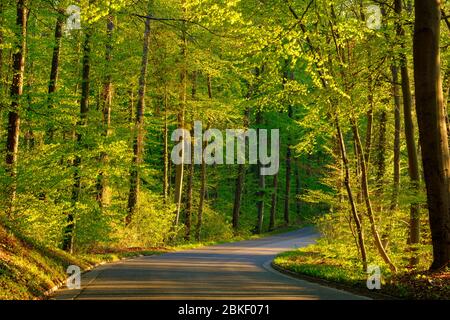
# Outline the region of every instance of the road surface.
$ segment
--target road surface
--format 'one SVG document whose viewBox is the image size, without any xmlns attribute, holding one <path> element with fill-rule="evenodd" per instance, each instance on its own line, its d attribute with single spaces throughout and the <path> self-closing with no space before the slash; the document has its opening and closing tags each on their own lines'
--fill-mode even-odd
<svg viewBox="0 0 450 320">
<path fill-rule="evenodd" d="M 57 299 L 187 299 L 319 299 L 368 299 L 361 296 L 301 280 L 279 273 L 270 267 L 270 263 L 278 253 L 313 243 L 318 236 L 312 228 L 304 228 L 296 231 L 255 240 L 250 240 L 152 256 L 140 257 L 103 265 L 81 276 L 81 289 L 70 290 L 66 288 L 57 291 L 52 298 Z"/>
</svg>

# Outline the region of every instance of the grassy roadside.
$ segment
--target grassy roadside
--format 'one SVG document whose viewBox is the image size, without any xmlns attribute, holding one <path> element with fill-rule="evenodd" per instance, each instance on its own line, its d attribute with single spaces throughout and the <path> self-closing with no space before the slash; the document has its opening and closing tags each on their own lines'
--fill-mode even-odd
<svg viewBox="0 0 450 320">
<path fill-rule="evenodd" d="M 312 245 L 308 247 L 282 253 L 274 259 L 273 264 L 277 269 L 286 270 L 306 280 L 322 283 L 338 288 L 361 294 L 378 298 L 382 295 L 403 299 L 450 299 L 450 269 L 435 273 L 431 273 L 427 271 L 416 272 L 412 272 L 405 270 L 401 271 L 394 275 L 386 271 L 388 270 L 382 270 L 383 275 L 381 289 L 372 291 L 368 289 L 366 283 L 368 275 L 362 271 L 358 261 L 335 256 L 331 257 L 323 253 L 319 245 Z"/>
<path fill-rule="evenodd" d="M 14 232 L 6 227 L 0 224 L 0 300 L 16 300 L 43 299 L 47 291 L 63 283 L 68 276 L 66 272 L 68 266 L 73 265 L 79 266 L 83 270 L 88 270 L 101 263 L 112 262 L 125 258 L 129 258 L 141 255 L 149 255 L 160 254 L 165 252 L 190 249 L 217 244 L 251 239 L 255 239 L 290 231 L 298 229 L 298 227 L 281 228 L 271 232 L 256 236 L 250 236 L 240 235 L 226 241 L 203 242 L 197 243 L 188 243 L 175 246 L 157 248 L 105 249 L 94 251 L 87 254 L 69 254 L 59 249 L 47 248 Z"/>
<path fill-rule="evenodd" d="M 47 248 L 16 233 L 0 224 L 0 300 L 23 299 L 40 299 L 44 297 L 44 293 L 54 287 L 62 283 L 68 276 L 66 272 L 68 266 L 73 265 L 79 266 L 83 270 L 87 270 L 101 263 L 116 261 L 123 258 L 141 255 L 146 255 L 157 254 L 166 251 L 164 248 L 159 248 L 144 250 L 128 250 L 92 253 L 86 254 L 72 255 L 58 249 Z"/>
</svg>

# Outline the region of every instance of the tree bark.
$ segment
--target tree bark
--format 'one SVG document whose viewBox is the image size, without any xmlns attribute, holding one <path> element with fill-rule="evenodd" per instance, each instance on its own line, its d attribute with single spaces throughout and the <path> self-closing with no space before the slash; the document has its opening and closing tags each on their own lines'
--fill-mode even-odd
<svg viewBox="0 0 450 320">
<path fill-rule="evenodd" d="M 285 225 L 289 225 L 290 221 L 289 212 L 290 214 L 290 205 L 291 183 L 291 150 L 291 146 L 290 141 L 289 141 L 287 145 L 286 156 L 286 166 L 285 187 L 284 212 L 284 219 Z M 288 106 L 288 116 L 291 120 L 293 113 L 292 106 Z M 290 140 L 291 139 L 289 137 L 288 140 Z"/>
<path fill-rule="evenodd" d="M 356 204 L 351 187 L 350 180 L 350 176 L 349 161 L 347 155 L 345 144 L 340 125 L 338 116 L 336 115 L 335 123 L 337 132 L 337 136 L 339 144 L 345 175 L 344 176 L 344 183 L 347 193 L 352 214 L 353 219 L 355 222 L 357 237 L 357 242 L 360 255 L 364 272 L 368 271 L 367 270 L 367 257 L 362 226 L 359 213 L 358 213 Z"/>
<path fill-rule="evenodd" d="M 449 201 L 449 173 L 450 167 L 447 131 L 444 114 L 442 84 L 440 69 L 440 50 L 439 46 L 440 36 L 440 0 L 415 0 L 415 22 L 413 48 L 414 62 L 414 72 L 417 116 L 424 174 L 427 193 L 427 199 L 433 250 L 433 261 L 430 268 L 435 270 L 449 265 L 450 257 L 450 224 Z"/>
<path fill-rule="evenodd" d="M 291 146 L 291 140 L 289 136 L 288 138 L 286 154 L 286 165 L 285 188 L 284 211 L 284 222 L 286 226 L 290 223 L 290 205 L 291 183 L 291 175 L 292 161 L 291 157 L 292 153 Z M 288 105 L 288 115 L 289 119 L 293 119 L 293 109 L 292 105 Z M 289 73 L 288 69 L 284 73 L 283 82 L 286 83 Z M 290 77 L 293 81 L 293 72 L 290 72 Z M 288 62 L 286 62 L 286 68 L 288 68 Z"/>
<path fill-rule="evenodd" d="M 106 74 L 103 85 L 102 100 L 103 123 L 104 129 L 103 136 L 106 138 L 110 136 L 111 132 L 111 118 L 112 96 L 112 77 L 111 73 L 112 55 L 112 49 L 113 51 L 112 43 L 113 39 L 112 38 L 114 27 L 114 17 L 109 13 L 107 24 L 107 42 L 105 48 Z M 97 189 L 98 189 L 97 199 L 101 209 L 109 204 L 110 189 L 108 183 L 107 172 L 103 169 L 99 172 Z M 106 152 L 102 152 L 100 156 L 100 161 L 103 167 L 106 167 L 108 163 L 108 156 Z"/>
<path fill-rule="evenodd" d="M 9 202 L 8 209 L 9 218 L 14 210 L 14 202 L 16 197 L 17 183 L 16 179 L 17 175 L 17 164 L 19 143 L 20 127 L 20 98 L 23 93 L 23 88 L 25 67 L 26 39 L 27 36 L 28 0 L 17 0 L 17 7 L 16 26 L 17 28 L 14 49 L 12 70 L 13 76 L 10 91 L 10 95 L 12 100 L 10 110 L 8 116 L 7 139 L 6 144 L 6 172 L 10 179 L 7 189 L 7 198 Z"/>
<path fill-rule="evenodd" d="M 200 241 L 201 236 L 201 232 L 203 220 L 203 215 L 204 205 L 206 194 L 206 178 L 207 180 L 206 171 L 206 164 L 202 155 L 201 172 L 201 179 L 200 198 L 197 217 L 196 236 L 196 241 Z M 207 144 L 203 142 L 203 148 L 205 148 Z"/>
<path fill-rule="evenodd" d="M 378 139 L 376 147 L 377 151 L 376 156 L 376 172 L 377 192 L 380 197 L 383 195 L 383 191 L 385 182 L 386 164 L 386 134 L 387 114 L 385 110 L 381 110 L 378 116 L 379 118 L 379 132 Z M 399 150 L 400 135 L 399 137 L 400 129 L 399 127 L 400 121 L 398 117 L 396 117 L 400 115 L 394 111 L 395 115 L 394 146 L 394 189 L 397 185 L 396 182 L 399 175 L 399 155 L 400 149 Z M 395 194 L 394 198 L 397 196 Z"/>
<path fill-rule="evenodd" d="M 63 26 L 65 17 L 61 11 L 57 18 L 55 28 L 53 53 L 52 57 L 50 77 L 48 87 L 48 109 L 51 111 L 54 107 L 54 95 L 57 89 L 57 85 L 59 74 L 59 66 L 61 46 L 63 31 Z M 50 125 L 46 132 L 46 137 L 47 143 L 51 143 L 54 137 L 55 130 L 54 126 L 51 122 Z"/>
<path fill-rule="evenodd" d="M 265 201 L 264 202 L 265 192 L 265 176 L 261 174 L 261 169 L 262 171 L 263 166 L 259 160 L 258 161 L 257 169 L 258 181 L 258 189 L 259 189 L 257 193 L 258 200 L 257 201 L 257 219 L 256 232 L 257 234 L 261 234 L 263 230 L 264 211 L 264 207 Z M 263 120 L 261 112 L 259 111 L 256 116 L 256 123 L 257 125 L 262 124 Z"/>
<path fill-rule="evenodd" d="M 201 178 L 200 176 L 201 182 L 200 195 L 198 211 L 197 215 L 196 238 L 197 241 L 200 241 L 201 237 L 201 233 L 203 221 L 203 216 L 204 204 L 206 199 L 207 191 L 207 186 L 206 182 L 207 178 L 206 163 L 202 154 L 201 161 Z M 209 74 L 207 77 L 208 96 L 211 101 L 213 97 L 212 94 L 211 81 L 211 77 Z M 206 142 L 202 141 L 203 149 L 204 150 L 206 146 Z M 208 127 L 209 129 L 209 124 Z"/>
<path fill-rule="evenodd" d="M 300 160 L 297 158 L 295 161 L 295 172 L 296 192 L 296 213 L 298 218 L 300 218 L 301 210 L 301 201 L 299 198 L 301 190 L 300 170 Z"/>
<path fill-rule="evenodd" d="M 195 164 L 194 163 L 194 153 L 195 143 L 197 143 L 194 138 L 191 141 L 191 162 L 189 166 L 188 178 L 187 189 L 187 200 L 185 214 L 185 240 L 190 241 L 191 235 L 191 230 L 193 207 L 193 189 Z M 197 71 L 194 71 L 192 75 L 192 85 L 191 94 L 192 100 L 196 101 L 197 87 Z M 194 137 L 194 133 L 193 129 L 191 131 L 191 137 Z M 192 128 L 193 128 L 194 124 L 192 120 Z"/>
<path fill-rule="evenodd" d="M 194 169 L 195 165 L 194 164 L 194 152 L 191 152 L 191 162 L 189 165 L 188 175 L 187 188 L 187 194 L 185 214 L 184 216 L 185 220 L 184 222 L 185 226 L 185 240 L 189 241 L 191 237 L 191 228 L 193 205 L 193 189 Z M 191 147 L 193 151 L 194 145 L 193 140 L 192 138 Z"/>
<path fill-rule="evenodd" d="M 397 210 L 398 206 L 398 198 L 400 183 L 400 142 L 401 120 L 401 114 L 400 97 L 398 85 L 398 71 L 397 67 L 393 65 L 391 68 L 392 70 L 393 87 L 394 95 L 394 153 L 394 160 L 393 187 L 393 191 L 390 209 L 392 211 Z"/>
<path fill-rule="evenodd" d="M 232 226 L 235 232 L 239 229 L 239 224 L 240 212 L 244 183 L 245 169 L 245 165 L 243 164 L 239 164 L 238 167 L 238 174 L 236 180 L 236 185 L 235 189 L 234 202 L 232 220 Z"/>
<path fill-rule="evenodd" d="M 372 141 L 373 121 L 374 99 L 372 91 L 373 89 L 373 81 L 371 76 L 370 75 L 369 82 L 369 96 L 368 94 L 369 109 L 367 112 L 367 127 L 365 141 L 365 151 L 366 168 L 369 168 L 370 159 L 371 153 Z"/>
<path fill-rule="evenodd" d="M 168 132 L 168 100 L 167 87 L 165 84 L 164 91 L 164 126 L 163 133 L 164 145 L 163 160 L 164 164 L 163 181 L 163 196 L 166 203 L 169 195 L 170 182 L 169 175 L 169 155 Z"/>
<path fill-rule="evenodd" d="M 277 201 L 278 181 L 278 173 L 274 175 L 273 180 L 273 189 L 271 203 L 270 219 L 269 224 L 269 231 L 273 231 L 275 228 L 275 222 L 277 207 Z"/>
<path fill-rule="evenodd" d="M 392 85 L 394 100 L 394 149 L 393 176 L 393 189 L 390 207 L 391 217 L 389 217 L 388 225 L 382 237 L 382 243 L 384 248 L 387 248 L 389 244 L 389 238 L 392 228 L 394 222 L 392 218 L 392 213 L 398 209 L 398 201 L 400 182 L 400 142 L 401 120 L 401 114 L 400 110 L 401 108 L 399 87 L 398 82 L 399 82 L 398 75 L 398 68 L 394 64 L 391 66 L 392 78 Z M 385 137 L 386 126 L 386 112 L 382 111 L 383 121 L 381 118 L 380 120 L 380 135 L 382 130 Z M 380 197 L 382 194 L 384 182 L 379 178 L 382 174 L 377 175 L 378 190 Z M 384 137 L 382 144 L 380 140 L 380 146 L 386 142 Z M 383 167 L 385 161 L 383 154 Z M 381 123 L 385 124 L 381 127 Z M 383 148 L 383 153 L 384 155 L 384 146 Z"/>
<path fill-rule="evenodd" d="M 408 170 L 412 189 L 417 194 L 419 191 L 420 176 L 416 144 L 415 139 L 414 126 L 412 114 L 412 97 L 408 69 L 408 62 L 405 54 L 401 53 L 399 57 L 401 66 L 401 83 L 403 98 L 403 104 L 405 128 L 405 134 L 408 156 Z M 412 245 L 419 243 L 420 239 L 420 206 L 416 203 L 412 203 L 410 207 L 410 228 L 409 243 Z M 402 11 L 402 0 L 395 0 L 395 11 L 399 19 L 400 19 Z M 397 22 L 396 27 L 397 36 L 404 38 L 405 33 L 401 22 Z M 412 265 L 417 265 L 418 261 L 418 257 L 414 257 L 410 260 Z M 404 49 L 403 41 L 401 41 L 401 48 Z"/>
<path fill-rule="evenodd" d="M 351 118 L 351 123 L 353 135 L 355 140 L 359 155 L 360 159 L 361 172 L 362 194 L 364 199 L 373 237 L 378 251 L 380 255 L 385 262 L 390 268 L 394 272 L 396 272 L 396 268 L 390 259 L 384 248 L 377 230 L 375 219 L 373 212 L 370 198 L 369 194 L 367 177 L 366 164 L 364 157 L 361 140 L 359 135 L 359 131 L 355 120 Z"/>
<path fill-rule="evenodd" d="M 242 196 L 243 191 L 244 187 L 245 173 L 246 169 L 245 164 L 238 164 L 238 174 L 236 179 L 233 211 L 232 218 L 232 225 L 234 232 L 237 232 L 239 228 L 239 222 L 241 206 Z M 249 114 L 250 110 L 247 108 L 244 114 L 244 130 L 247 130 L 249 126 Z M 247 96 L 250 97 L 251 95 L 251 87 Z"/>
<path fill-rule="evenodd" d="M 187 74 L 187 69 L 186 65 L 187 53 L 187 32 L 186 23 L 184 20 L 182 23 L 182 35 L 181 42 L 182 40 L 181 49 L 182 69 L 180 73 L 180 109 L 178 115 L 178 125 L 179 129 L 183 129 L 185 125 L 185 110 L 186 106 Z M 182 202 L 182 198 L 184 171 L 184 165 L 182 160 L 181 164 L 176 165 L 176 172 L 175 185 L 174 198 L 176 206 L 175 226 L 178 225 L 181 211 Z M 186 5 L 185 0 L 182 1 L 183 11 L 183 16 L 186 16 Z M 181 150 L 181 157 L 184 161 L 184 147 Z"/>
<path fill-rule="evenodd" d="M 134 134 L 133 151 L 133 160 L 130 173 L 130 190 L 128 200 L 128 213 L 126 219 L 126 224 L 130 223 L 133 215 L 136 211 L 139 199 L 140 183 L 140 169 L 139 167 L 142 163 L 143 158 L 144 121 L 145 98 L 147 82 L 148 62 L 150 39 L 151 26 L 149 17 L 145 21 L 145 25 L 143 49 L 140 77 L 139 80 L 139 86 L 138 99 L 136 109 Z M 149 11 L 151 4 L 152 0 L 149 0 Z"/>
<path fill-rule="evenodd" d="M 83 47 L 82 74 L 82 88 L 80 104 L 80 118 L 77 124 L 76 143 L 78 153 L 75 157 L 73 164 L 74 170 L 72 192 L 72 207 L 71 211 L 67 213 L 67 224 L 64 231 L 63 246 L 63 250 L 73 253 L 74 242 L 75 214 L 76 206 L 79 200 L 81 189 L 81 182 L 80 167 L 82 160 L 81 156 L 83 149 L 82 143 L 83 137 L 81 131 L 81 129 L 87 125 L 87 117 L 89 109 L 90 74 L 91 37 L 90 30 L 87 30 L 85 34 L 85 39 Z"/>
</svg>

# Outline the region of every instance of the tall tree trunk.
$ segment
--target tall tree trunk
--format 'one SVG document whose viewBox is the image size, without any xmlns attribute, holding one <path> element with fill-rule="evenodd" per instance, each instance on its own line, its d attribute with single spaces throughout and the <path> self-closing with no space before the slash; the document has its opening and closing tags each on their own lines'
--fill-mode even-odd
<svg viewBox="0 0 450 320">
<path fill-rule="evenodd" d="M 265 195 L 265 176 L 261 174 L 263 166 L 258 159 L 257 171 L 258 181 L 258 187 L 257 198 L 258 196 L 257 205 L 257 218 L 256 233 L 261 234 L 263 230 L 264 210 L 265 203 L 264 199 Z M 262 111 L 258 111 L 256 118 L 256 124 L 259 125 L 263 123 L 263 116 L 261 112 Z"/>
<path fill-rule="evenodd" d="M 89 109 L 90 74 L 91 37 L 90 30 L 86 30 L 85 39 L 83 49 L 82 72 L 82 88 L 80 104 L 80 118 L 77 124 L 76 141 L 77 148 L 78 153 L 73 161 L 74 171 L 72 193 L 72 208 L 67 215 L 67 224 L 64 231 L 63 245 L 63 249 L 72 253 L 74 241 L 75 215 L 76 206 L 79 200 L 81 189 L 81 180 L 80 167 L 82 160 L 81 156 L 83 147 L 82 144 L 83 137 L 81 133 L 82 128 L 87 125 L 87 117 Z"/>
<path fill-rule="evenodd" d="M 126 224 L 130 223 L 133 215 L 136 211 L 139 199 L 140 183 L 140 169 L 139 167 L 142 163 L 143 158 L 144 121 L 145 98 L 147 82 L 148 62 L 150 39 L 150 19 L 146 17 L 145 24 L 143 50 L 139 83 L 138 100 L 136 110 L 134 134 L 133 151 L 133 160 L 130 173 L 130 190 L 128 200 L 128 214 L 126 218 Z M 148 17 L 152 13 L 150 12 L 152 0 L 149 0 L 149 5 L 148 3 L 149 10 Z"/>
<path fill-rule="evenodd" d="M 191 141 L 191 162 L 189 166 L 188 178 L 187 189 L 187 200 L 185 214 L 185 240 L 189 241 L 191 237 L 191 228 L 193 208 L 193 188 L 195 168 L 194 159 L 194 150 L 196 142 L 194 138 Z M 192 87 L 191 94 L 192 100 L 196 101 L 197 87 L 197 71 L 194 71 L 192 75 Z M 191 137 L 195 137 L 193 129 L 191 131 Z M 194 127 L 194 121 L 192 121 L 192 128 Z M 191 115 L 193 119 L 193 111 Z"/>
<path fill-rule="evenodd" d="M 290 214 L 290 205 L 291 183 L 291 160 L 292 162 L 291 155 L 291 151 L 292 153 L 290 139 L 288 136 L 288 141 L 286 153 L 286 165 L 285 188 L 284 211 L 284 219 L 285 225 L 289 225 L 290 221 L 289 212 Z M 288 106 L 288 117 L 292 120 L 293 112 L 292 106 Z"/>
<path fill-rule="evenodd" d="M 163 181 L 163 196 L 166 203 L 169 195 L 169 185 L 170 181 L 169 176 L 169 156 L 168 133 L 168 100 L 167 87 L 165 84 L 164 91 L 164 126 L 163 133 L 164 145 L 163 160 L 164 164 Z"/>
<path fill-rule="evenodd" d="M 105 49 L 106 74 L 103 86 L 102 97 L 103 124 L 104 128 L 103 137 L 108 138 L 111 132 L 111 118 L 112 96 L 112 77 L 111 73 L 112 55 L 112 38 L 114 27 L 114 17 L 109 13 L 107 24 L 107 33 L 108 37 Z M 104 168 L 99 172 L 97 188 L 98 190 L 97 199 L 101 209 L 109 204 L 110 189 L 108 185 L 108 180 L 107 173 Z M 100 161 L 103 167 L 106 167 L 108 163 L 108 156 L 106 152 L 102 152 L 100 156 Z"/>
<path fill-rule="evenodd" d="M 393 183 L 393 188 L 390 209 L 391 215 L 389 218 L 388 225 L 382 237 L 382 243 L 384 248 L 387 248 L 389 244 L 389 237 L 391 233 L 394 222 L 392 216 L 392 212 L 398 210 L 398 201 L 400 182 L 400 141 L 401 121 L 400 108 L 401 110 L 398 73 L 398 68 L 394 64 L 391 66 L 392 78 L 392 84 L 394 100 L 394 142 Z M 380 136 L 385 137 L 386 127 L 386 113 L 383 109 L 382 114 L 382 119 L 380 119 Z M 381 198 L 383 190 L 384 182 L 381 178 L 384 174 L 378 174 L 377 177 L 378 191 Z M 385 138 L 383 138 L 383 142 L 379 143 L 380 147 L 385 144 Z M 380 159 L 383 163 L 383 168 L 385 160 L 383 155 L 382 161 L 380 157 Z M 384 146 L 383 148 L 383 154 L 384 154 Z"/>
<path fill-rule="evenodd" d="M 340 125 L 338 116 L 336 115 L 335 123 L 337 132 L 337 136 L 339 144 L 345 175 L 344 176 L 344 184 L 346 189 L 349 202 L 351 209 L 353 219 L 355 222 L 357 236 L 357 240 L 359 252 L 361 256 L 363 271 L 366 272 L 367 270 L 367 257 L 364 239 L 363 229 L 361 223 L 360 216 L 358 213 L 356 204 L 352 190 L 350 182 L 350 176 L 349 161 L 347 155 L 345 144 Z"/>
<path fill-rule="evenodd" d="M 433 249 L 433 262 L 431 266 L 432 271 L 449 265 L 450 257 L 450 224 L 449 201 L 449 177 L 450 165 L 447 132 L 444 114 L 442 84 L 440 69 L 440 50 L 439 46 L 440 36 L 440 0 L 415 0 L 415 22 L 413 47 L 414 59 L 414 72 L 417 116 L 424 174 L 427 192 L 427 198 Z"/>
<path fill-rule="evenodd" d="M 275 222 L 277 207 L 277 201 L 278 181 L 278 173 L 274 175 L 273 180 L 273 187 L 271 203 L 270 219 L 269 224 L 269 231 L 271 231 L 275 229 Z"/>
<path fill-rule="evenodd" d="M 183 21 L 182 24 L 181 53 L 182 65 L 182 69 L 180 73 L 180 109 L 178 115 L 178 128 L 183 129 L 185 125 L 185 112 L 187 96 L 186 97 L 187 83 L 187 68 L 186 64 L 187 54 L 187 30 L 186 22 Z M 176 173 L 175 184 L 174 197 L 176 208 L 175 225 L 178 225 L 181 210 L 182 202 L 182 195 L 184 172 L 184 164 L 185 151 L 183 146 L 181 152 L 181 157 L 183 160 L 181 164 L 176 165 Z M 182 1 L 183 12 L 183 16 L 186 16 L 186 4 L 185 0 Z M 181 145 L 184 146 L 184 143 Z"/>
<path fill-rule="evenodd" d="M 203 221 L 203 215 L 204 205 L 206 197 L 207 191 L 207 186 L 206 182 L 207 178 L 206 163 L 202 154 L 201 161 L 201 175 L 200 179 L 201 181 L 199 205 L 198 210 L 197 216 L 196 237 L 196 241 L 200 241 L 201 237 L 201 233 Z M 207 77 L 208 96 L 211 101 L 213 97 L 212 95 L 211 78 L 209 74 Z M 202 145 L 204 150 L 207 144 L 203 140 Z M 208 127 L 209 129 L 209 124 Z"/>
<path fill-rule="evenodd" d="M 239 223 L 240 213 L 241 207 L 242 195 L 244 188 L 244 183 L 245 173 L 246 169 L 245 164 L 238 164 L 238 174 L 236 179 L 234 201 L 232 219 L 232 224 L 234 232 L 237 232 L 239 228 Z M 247 130 L 249 126 L 249 116 L 250 111 L 247 107 L 244 114 L 244 130 Z M 251 95 L 251 87 L 247 96 L 250 97 Z"/>
<path fill-rule="evenodd" d="M 398 200 L 400 181 L 400 142 L 401 120 L 401 110 L 399 89 L 398 82 L 399 82 L 398 75 L 398 70 L 396 66 L 392 65 L 391 69 L 393 82 L 394 102 L 394 158 L 393 187 L 393 191 L 390 209 L 392 211 L 397 210 L 398 206 Z"/>
<path fill-rule="evenodd" d="M 364 149 L 366 164 L 366 168 L 370 168 L 369 167 L 371 152 L 372 142 L 373 120 L 374 101 L 373 90 L 373 80 L 371 76 L 369 78 L 369 96 L 368 94 L 369 109 L 367 112 L 367 127 L 365 141 L 365 151 Z"/>
<path fill-rule="evenodd" d="M 295 174 L 296 190 L 296 213 L 298 218 L 300 218 L 301 210 L 301 201 L 299 198 L 301 190 L 300 170 L 300 161 L 297 157 L 295 160 Z"/>
<path fill-rule="evenodd" d="M 407 54 L 401 53 L 399 57 L 400 58 L 401 76 L 402 81 L 401 84 L 403 97 L 405 132 L 405 136 L 408 155 L 408 170 L 411 183 L 411 186 L 416 194 L 419 190 L 420 176 L 416 144 L 415 139 L 414 126 L 412 114 L 412 99 L 408 69 L 408 63 L 406 55 Z M 416 203 L 412 203 L 410 207 L 410 230 L 409 243 L 412 245 L 419 243 L 420 239 L 420 206 Z M 395 11 L 399 20 L 401 18 L 402 8 L 402 0 L 395 0 Z M 397 22 L 396 27 L 397 36 L 403 38 L 406 36 L 401 22 Z M 410 260 L 412 265 L 416 265 L 418 262 L 418 257 L 414 257 Z M 404 49 L 403 41 L 401 41 L 401 47 Z"/>
<path fill-rule="evenodd" d="M 20 98 L 23 93 L 23 86 L 25 67 L 26 40 L 27 32 L 28 4 L 28 0 L 17 0 L 16 35 L 16 41 L 14 45 L 14 49 L 12 70 L 13 74 L 10 92 L 12 100 L 10 110 L 8 116 L 7 139 L 6 146 L 6 172 L 10 179 L 7 189 L 7 198 L 9 202 L 8 215 L 10 217 L 14 209 L 14 203 L 16 196 L 17 183 L 16 180 L 17 171 L 16 173 L 19 142 L 20 128 Z"/>
<path fill-rule="evenodd" d="M 235 232 L 238 230 L 239 226 L 240 210 L 241 206 L 242 196 L 244 184 L 245 169 L 245 165 L 243 164 L 239 164 L 238 167 L 238 174 L 236 180 L 236 185 L 235 189 L 234 202 L 232 218 L 232 225 Z"/>
<path fill-rule="evenodd" d="M 372 235 L 374 239 L 377 249 L 380 255 L 385 262 L 390 268 L 393 272 L 397 271 L 395 266 L 390 259 L 384 248 L 377 230 L 374 214 L 372 208 L 371 202 L 369 194 L 368 185 L 366 166 L 361 140 L 359 135 L 359 131 L 355 120 L 351 119 L 352 130 L 354 138 L 358 151 L 359 157 L 360 157 L 359 161 L 361 166 L 361 172 L 362 192 L 366 207 L 367 213 L 369 219 Z"/>
<path fill-rule="evenodd" d="M 197 217 L 196 236 L 196 241 L 200 241 L 201 236 L 201 232 L 203 220 L 203 216 L 204 204 L 206 196 L 206 181 L 207 177 L 206 172 L 206 164 L 202 155 L 201 172 L 201 177 L 200 198 Z M 203 142 L 203 151 L 206 146 L 206 142 Z"/>
<path fill-rule="evenodd" d="M 187 190 L 187 194 L 185 214 L 184 216 L 185 220 L 184 222 L 185 226 L 185 240 L 189 241 L 191 238 L 191 228 L 193 205 L 193 191 L 194 169 L 195 166 L 194 161 L 194 152 L 191 152 L 191 162 L 189 165 L 188 173 Z M 194 141 L 192 138 L 191 145 L 192 151 L 194 147 Z"/>
<path fill-rule="evenodd" d="M 49 82 L 48 87 L 48 107 L 50 111 L 53 109 L 54 99 L 54 95 L 57 89 L 57 85 L 59 74 L 59 67 L 60 55 L 64 21 L 65 17 L 61 11 L 57 18 L 54 35 L 54 43 L 52 60 L 51 65 L 51 69 Z M 53 123 L 51 123 L 46 132 L 46 137 L 47 143 L 51 143 L 54 137 L 54 133 L 55 129 Z"/>
<path fill-rule="evenodd" d="M 377 183 L 378 195 L 381 197 L 383 193 L 383 188 L 385 183 L 386 163 L 386 132 L 387 118 L 387 114 L 385 110 L 381 110 L 378 115 L 379 129 L 378 139 L 376 147 L 377 151 L 376 158 L 376 179 Z M 395 130 L 394 147 L 394 165 L 398 164 L 398 160 L 397 156 L 399 155 L 399 136 L 397 136 L 400 132 L 398 127 L 394 127 L 399 130 Z M 394 169 L 394 175 L 398 172 Z M 397 126 L 400 122 L 399 121 L 395 123 Z M 395 120 L 398 121 L 397 117 Z"/>
</svg>

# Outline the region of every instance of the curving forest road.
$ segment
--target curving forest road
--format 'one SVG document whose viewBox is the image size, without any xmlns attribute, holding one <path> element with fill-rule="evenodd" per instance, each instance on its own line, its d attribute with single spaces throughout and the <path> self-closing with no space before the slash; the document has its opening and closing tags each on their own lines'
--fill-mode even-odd
<svg viewBox="0 0 450 320">
<path fill-rule="evenodd" d="M 296 231 L 255 240 L 250 240 L 152 256 L 140 257 L 103 265 L 82 275 L 80 290 L 61 289 L 56 292 L 52 299 L 207 299 L 368 299 L 351 293 L 297 279 L 281 274 L 270 267 L 270 262 L 278 253 L 313 243 L 318 236 L 312 228 L 304 228 Z"/>
</svg>

